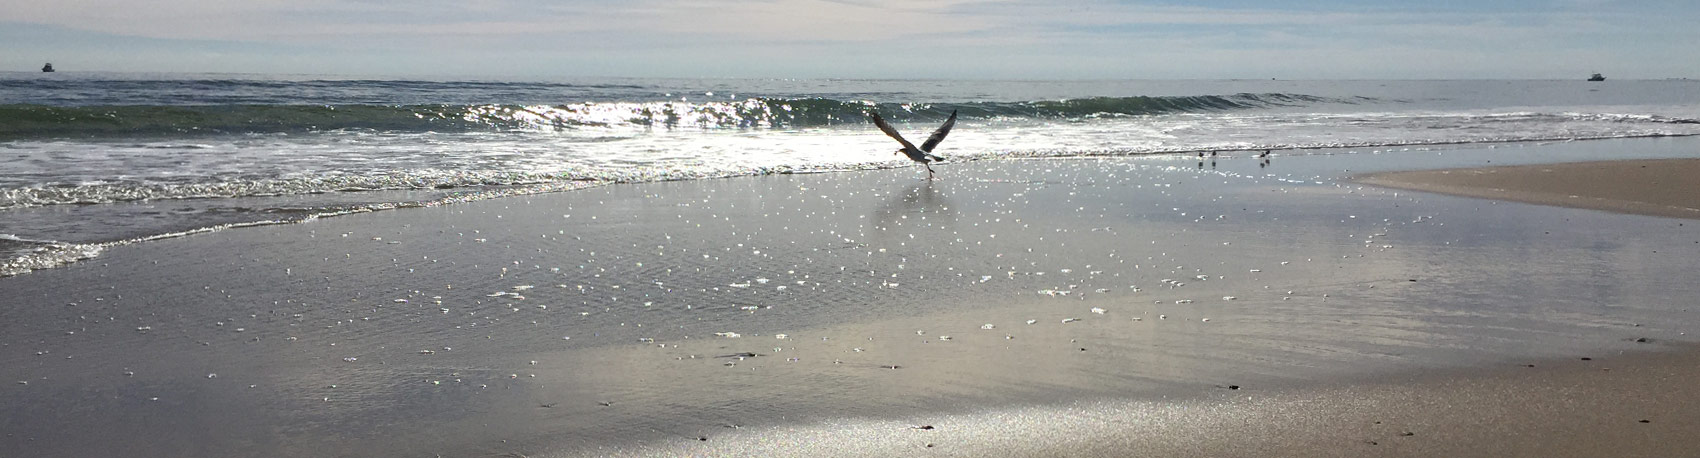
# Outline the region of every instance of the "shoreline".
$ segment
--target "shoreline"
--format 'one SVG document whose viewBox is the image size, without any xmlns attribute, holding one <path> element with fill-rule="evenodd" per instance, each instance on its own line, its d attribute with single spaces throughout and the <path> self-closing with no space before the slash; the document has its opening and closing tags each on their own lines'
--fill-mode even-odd
<svg viewBox="0 0 1700 458">
<path fill-rule="evenodd" d="M 243 227 L 276 224 L 295 224 L 310 220 L 374 212 L 443 205 L 574 191 L 590 187 L 684 181 L 753 178 L 776 175 L 851 173 L 908 169 L 911 165 L 864 163 L 847 167 L 812 170 L 777 169 L 766 173 L 669 177 L 652 177 L 647 179 L 595 181 L 574 180 L 541 184 L 509 185 L 493 189 L 464 190 L 417 200 L 412 194 L 431 191 L 422 189 L 388 189 L 367 191 L 376 195 L 410 196 L 394 202 L 379 197 L 378 203 L 353 204 L 347 207 L 331 206 L 331 210 L 284 218 L 214 220 L 209 225 L 156 228 L 165 232 L 146 232 L 111 238 L 73 241 L 20 239 L 4 240 L 0 243 L 18 244 L 36 251 L 31 255 L 0 260 L 0 279 L 87 261 L 99 257 L 99 252 L 117 246 Z M 1578 204 L 1547 192 L 1510 192 L 1483 184 L 1446 184 L 1459 178 L 1418 176 L 1430 171 L 1383 172 L 1347 177 L 1343 181 L 1469 197 L 1500 198 L 1525 202 L 1630 213 L 1693 218 L 1690 214 L 1700 214 L 1700 204 L 1666 208 L 1658 204 L 1602 199 Z M 1276 158 L 1295 153 L 1298 157 L 1315 155 L 1356 154 L 1360 151 L 1410 151 L 1493 148 L 1508 146 L 1547 148 L 1553 143 L 1527 139 L 1481 142 L 1402 143 L 1367 146 L 1318 146 L 1281 149 Z M 983 161 L 1126 160 L 1194 160 L 1191 153 L 1216 152 L 1245 153 L 1237 159 L 1251 159 L 1260 149 L 1186 149 L 1125 155 L 1048 156 L 1043 154 L 989 158 L 966 158 L 957 164 Z M 1673 140 L 1692 141 L 1700 136 L 1648 136 L 1569 139 L 1573 141 L 1601 143 Z M 264 207 L 277 196 L 250 196 L 235 199 L 255 201 L 245 206 Z M 91 207 L 145 204 L 150 201 L 133 202 L 102 202 Z M 54 211 L 57 206 L 16 208 L 12 211 Z M 162 199 L 156 203 L 180 202 L 184 199 Z M 364 197 L 350 197 L 355 201 L 372 200 Z M 1650 195 L 1652 190 L 1640 190 L 1641 195 Z M 304 196 L 285 196 L 281 199 L 296 199 Z M 1501 167 L 1480 167 L 1485 170 Z"/>
<path fill-rule="evenodd" d="M 1411 440 L 1409 455 L 1484 449 L 1490 431 L 1533 434 L 1529 442 L 1504 441 L 1506 455 L 1544 449 L 1541 434 L 1579 439 L 1646 432 L 1563 409 L 1511 418 L 1498 430 L 1477 428 L 1469 415 L 1516 416 L 1519 407 L 1575 397 L 1634 415 L 1648 392 L 1695 399 L 1681 377 L 1619 378 L 1693 366 L 1696 284 L 1680 272 L 1697 253 L 1694 229 L 1658 219 L 1524 205 L 1482 212 L 1476 200 L 1423 198 L 1334 180 L 1343 171 L 1412 166 L 1370 154 L 1225 158 L 1218 164 L 1159 157 L 952 163 L 938 182 L 904 169 L 631 184 L 229 230 L 114 247 L 97 260 L 0 280 L 0 296 L 19 299 L 0 311 L 0 408 L 8 446 L 33 455 L 249 455 L 282 456 L 516 453 L 531 456 L 673 453 L 884 455 L 929 449 L 963 455 L 1118 456 L 1136 450 L 1254 456 L 1384 453 L 1358 442 Z M 1471 149 L 1400 157 L 1439 169 L 1474 162 Z M 1649 417 L 1657 428 L 1691 422 L 1667 399 Z M 1413 389 L 1426 398 L 1479 400 L 1456 412 L 1411 399 Z M 1540 160 L 1557 147 L 1532 146 L 1493 157 Z M 1677 430 L 1661 430 L 1648 447 L 1689 443 Z M 1602 156 L 1609 143 L 1563 146 Z M 1364 417 L 1370 406 L 1400 415 L 1397 420 Z M 1614 365 L 1604 379 L 1581 356 Z M 1394 422 L 1384 431 L 1357 420 Z M 824 448 L 783 448 L 808 440 Z"/>
</svg>

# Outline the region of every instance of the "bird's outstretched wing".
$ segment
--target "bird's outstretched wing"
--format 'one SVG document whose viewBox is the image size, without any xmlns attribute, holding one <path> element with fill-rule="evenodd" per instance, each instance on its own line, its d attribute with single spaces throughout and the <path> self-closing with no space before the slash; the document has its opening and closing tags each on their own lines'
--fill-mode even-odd
<svg viewBox="0 0 1700 458">
<path fill-rule="evenodd" d="M 950 117 L 919 147 L 923 151 L 930 152 L 948 135 L 956 120 L 957 113 L 954 109 Z"/>
<path fill-rule="evenodd" d="M 914 145 L 905 139 L 892 127 L 875 112 L 869 110 L 868 115 L 875 125 L 886 134 L 899 142 L 907 149 L 915 149 Z"/>
</svg>

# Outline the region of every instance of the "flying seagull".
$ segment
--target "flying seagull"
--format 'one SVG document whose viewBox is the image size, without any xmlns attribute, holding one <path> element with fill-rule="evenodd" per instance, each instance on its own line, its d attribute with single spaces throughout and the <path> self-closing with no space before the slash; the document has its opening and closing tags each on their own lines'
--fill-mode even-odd
<svg viewBox="0 0 1700 458">
<path fill-rule="evenodd" d="M 904 154 L 912 160 L 920 163 L 927 168 L 929 181 L 934 178 L 934 172 L 928 163 L 942 161 L 945 159 L 930 153 L 946 136 L 950 131 L 956 119 L 957 114 L 954 110 L 948 119 L 918 148 L 904 138 L 892 127 L 875 112 L 869 110 L 868 115 L 876 126 L 886 134 L 901 143 L 903 147 L 896 152 Z"/>
</svg>

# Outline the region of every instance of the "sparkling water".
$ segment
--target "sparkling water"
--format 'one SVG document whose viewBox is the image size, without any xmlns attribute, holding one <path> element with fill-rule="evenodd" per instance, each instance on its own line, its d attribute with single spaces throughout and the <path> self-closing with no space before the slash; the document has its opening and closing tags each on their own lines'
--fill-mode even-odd
<svg viewBox="0 0 1700 458">
<path fill-rule="evenodd" d="M 955 111 L 961 120 L 936 153 L 955 161 L 1007 158 L 1258 152 L 1269 150 L 1700 135 L 1700 81 L 1676 80 L 1590 82 L 1514 80 L 1422 81 L 1026 81 L 690 79 L 570 79 L 555 81 L 451 81 L 347 79 L 299 75 L 0 73 L 0 174 L 0 275 L 13 275 L 96 256 L 103 247 L 237 225 L 284 223 L 337 214 L 574 189 L 608 183 L 868 169 L 911 165 L 864 115 L 876 110 L 917 141 Z"/>
</svg>

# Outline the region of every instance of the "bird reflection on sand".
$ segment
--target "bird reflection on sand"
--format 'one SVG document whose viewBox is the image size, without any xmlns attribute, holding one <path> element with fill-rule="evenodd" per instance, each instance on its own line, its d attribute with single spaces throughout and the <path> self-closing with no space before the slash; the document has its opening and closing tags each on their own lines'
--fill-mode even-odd
<svg viewBox="0 0 1700 458">
<path fill-rule="evenodd" d="M 882 207 L 875 211 L 875 223 L 877 228 L 890 229 L 908 224 L 917 225 L 932 221 L 947 223 L 957 220 L 956 210 L 947 193 L 940 190 L 932 180 L 914 183 L 900 193 L 893 194 Z M 906 219 L 916 219 L 907 223 Z"/>
</svg>

